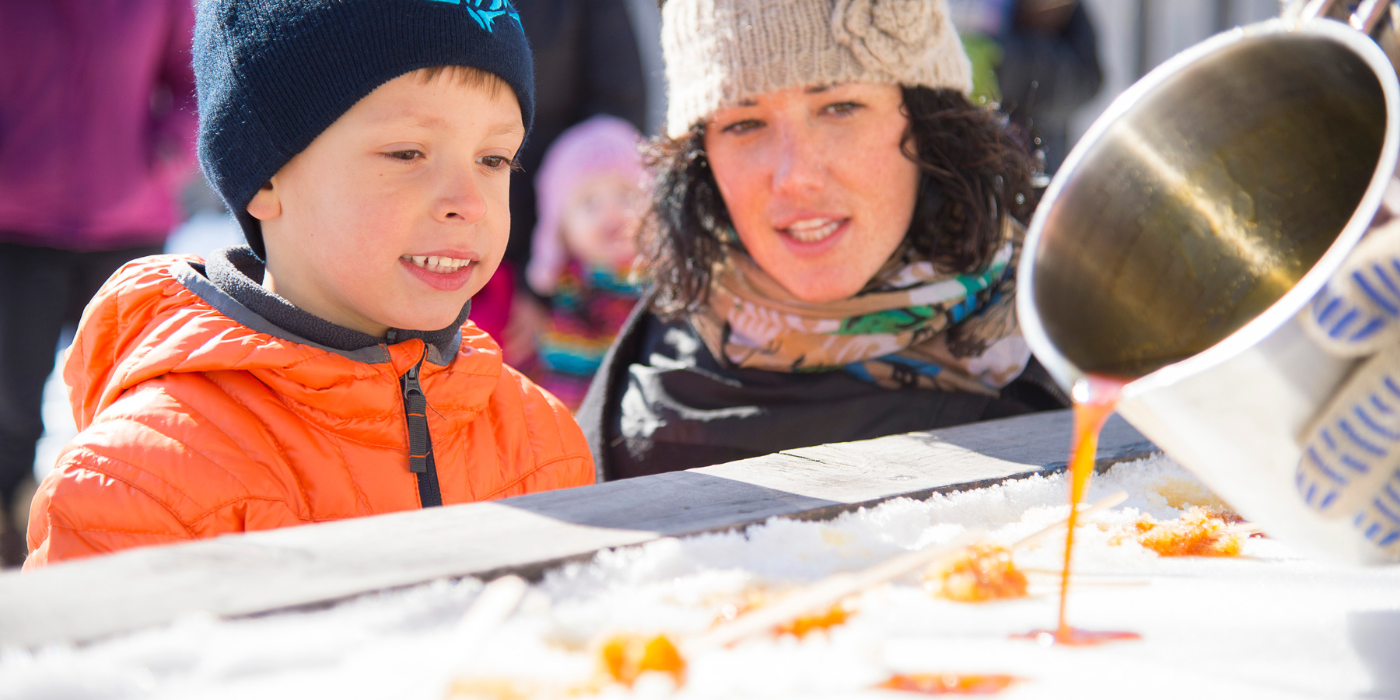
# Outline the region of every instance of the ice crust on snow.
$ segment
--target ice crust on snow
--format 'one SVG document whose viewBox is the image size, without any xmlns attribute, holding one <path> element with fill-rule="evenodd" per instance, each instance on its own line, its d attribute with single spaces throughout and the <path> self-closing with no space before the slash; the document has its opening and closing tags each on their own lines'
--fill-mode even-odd
<svg viewBox="0 0 1400 700">
<path fill-rule="evenodd" d="M 229 620 L 194 614 L 169 625 L 87 645 L 0 650 L 0 698 L 232 698 L 237 697 L 440 698 L 453 677 L 508 679 L 526 692 L 582 682 L 594 673 L 593 645 L 610 632 L 666 633 L 677 639 L 709 629 L 724 607 L 754 587 L 777 592 L 840 571 L 861 569 L 904 551 L 947 541 L 972 528 L 1006 544 L 1067 516 L 1065 475 L 1039 476 L 918 501 L 902 498 L 825 521 L 772 520 L 740 531 L 667 540 L 601 553 L 588 563 L 570 565 L 546 574 L 476 660 L 453 655 L 451 630 L 483 586 L 477 580 L 445 581 L 370 595 L 322 609 Z M 688 681 L 677 689 L 669 678 L 650 673 L 634 687 L 606 686 L 599 697 L 765 698 L 898 696 L 870 688 L 894 672 L 1009 673 L 1025 679 L 1002 697 L 1181 697 L 1187 694 L 1242 697 L 1354 696 L 1400 689 L 1400 661 L 1400 570 L 1343 567 L 1306 560 L 1271 539 L 1249 539 L 1241 559 L 1164 559 L 1132 542 L 1111 545 L 1111 534 L 1092 524 L 1079 530 L 1070 616 L 1079 627 L 1139 631 L 1143 641 L 1089 649 L 1044 648 L 1009 635 L 1054 625 L 1061 537 L 1016 554 L 1016 562 L 1031 578 L 1030 598 L 976 605 L 930 598 L 914 576 L 867 592 L 853 600 L 856 611 L 847 624 L 803 638 L 764 636 L 690 660 Z M 1197 481 L 1167 457 L 1117 465 L 1090 482 L 1089 502 L 1123 489 L 1131 495 L 1126 503 L 1091 522 L 1127 526 L 1144 513 L 1162 521 L 1180 516 L 1184 498 L 1210 498 Z"/>
</svg>

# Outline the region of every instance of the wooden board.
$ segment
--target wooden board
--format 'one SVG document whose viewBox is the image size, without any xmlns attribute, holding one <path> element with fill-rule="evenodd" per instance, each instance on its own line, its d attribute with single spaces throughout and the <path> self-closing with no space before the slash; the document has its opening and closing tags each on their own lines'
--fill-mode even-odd
<svg viewBox="0 0 1400 700">
<path fill-rule="evenodd" d="M 740 527 L 774 517 L 822 518 L 896 497 L 926 497 L 932 493 L 984 486 L 1015 476 L 1064 468 L 1072 418 L 1061 410 L 937 431 L 807 448 L 705 468 L 507 499 L 223 537 L 194 543 L 135 550 L 58 565 L 26 574 L 0 574 L 0 645 L 20 645 L 87 640 L 165 623 L 186 612 L 201 611 L 223 616 L 245 615 L 322 602 L 446 577 L 491 576 L 511 571 L 533 577 L 563 562 L 588 557 L 601 550 L 676 536 Z M 1155 448 L 1135 430 L 1115 416 L 1106 427 L 1100 445 L 1100 464 L 1146 456 Z"/>
</svg>

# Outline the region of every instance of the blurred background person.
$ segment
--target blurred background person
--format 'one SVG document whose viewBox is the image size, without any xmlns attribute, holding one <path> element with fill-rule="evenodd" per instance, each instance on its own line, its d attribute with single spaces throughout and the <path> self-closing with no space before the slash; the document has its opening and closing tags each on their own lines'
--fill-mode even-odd
<svg viewBox="0 0 1400 700">
<path fill-rule="evenodd" d="M 0 557 L 7 567 L 22 563 L 25 554 L 23 537 L 37 441 L 43 432 L 41 396 L 65 324 L 76 324 L 86 303 L 110 274 L 130 259 L 160 253 L 171 228 L 181 220 L 176 193 L 181 183 L 193 172 L 196 117 L 190 53 L 194 10 L 189 0 L 6 0 L 0 3 L 0 511 Z"/>
<path fill-rule="evenodd" d="M 641 214 L 646 206 L 645 173 L 639 152 L 640 134 L 627 120 L 600 114 L 563 132 L 547 151 L 535 181 L 539 213 L 527 273 L 528 284 L 535 293 L 551 299 L 549 314 L 536 338 L 537 361 L 528 373 L 535 381 L 576 411 L 610 344 L 641 295 L 639 282 L 632 277 Z"/>
<path fill-rule="evenodd" d="M 606 114 L 624 119 L 637 128 L 644 129 L 647 112 L 647 89 L 636 34 L 625 0 L 513 0 L 534 54 L 537 102 L 533 130 L 516 158 L 522 170 L 511 179 L 512 234 L 504 263 L 490 283 L 472 301 L 471 319 L 502 344 L 507 364 L 523 367 L 532 361 L 533 342 L 548 318 L 548 307 L 531 293 L 522 276 L 530 258 L 537 207 L 534 179 L 548 147 L 566 129 L 595 115 Z"/>
<path fill-rule="evenodd" d="M 950 0 L 950 10 L 974 69 L 974 99 L 1000 103 L 1013 120 L 1031 129 L 1040 139 L 1046 173 L 1054 174 L 1072 146 L 1070 117 L 1097 95 L 1104 81 L 1098 54 L 1098 40 L 1088 10 L 1077 0 Z"/>
</svg>

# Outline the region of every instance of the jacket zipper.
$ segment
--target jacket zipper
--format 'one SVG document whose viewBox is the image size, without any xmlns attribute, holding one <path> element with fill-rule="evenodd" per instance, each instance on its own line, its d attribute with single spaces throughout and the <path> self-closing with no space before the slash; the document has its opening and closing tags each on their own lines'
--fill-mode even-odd
<svg viewBox="0 0 1400 700">
<path fill-rule="evenodd" d="M 421 505 L 425 508 L 442 505 L 441 494 L 435 465 L 431 438 L 426 417 L 427 405 L 426 398 L 419 379 L 422 364 L 427 355 L 427 349 L 425 345 L 423 357 L 400 378 L 400 382 L 409 437 L 409 468 L 417 477 Z"/>
</svg>

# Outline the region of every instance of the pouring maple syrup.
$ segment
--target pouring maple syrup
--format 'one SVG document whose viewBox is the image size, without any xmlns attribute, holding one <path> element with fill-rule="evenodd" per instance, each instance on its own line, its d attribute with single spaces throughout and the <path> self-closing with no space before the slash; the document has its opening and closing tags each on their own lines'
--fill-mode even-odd
<svg viewBox="0 0 1400 700">
<path fill-rule="evenodd" d="M 1075 529 L 1077 524 L 1078 508 L 1083 499 L 1094 468 L 1099 435 L 1108 418 L 1115 410 L 1124 386 L 1131 380 L 1114 376 L 1090 374 L 1075 383 L 1071 397 L 1074 403 L 1074 430 L 1069 467 L 1070 479 L 1070 504 L 1059 603 L 1058 625 L 1054 631 L 1036 630 L 1018 637 L 1033 639 L 1043 644 L 1092 645 L 1110 641 L 1140 639 L 1138 633 L 1119 631 L 1093 631 L 1073 627 L 1068 624 L 1067 607 Z"/>
</svg>

